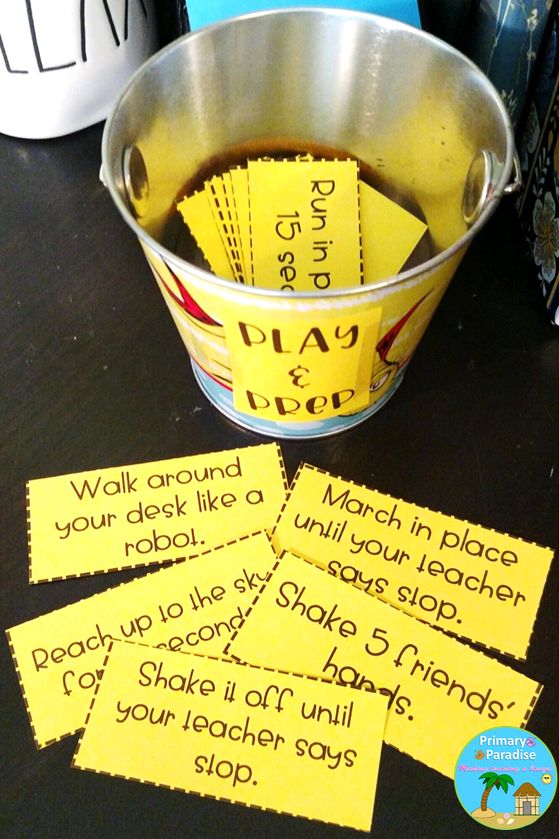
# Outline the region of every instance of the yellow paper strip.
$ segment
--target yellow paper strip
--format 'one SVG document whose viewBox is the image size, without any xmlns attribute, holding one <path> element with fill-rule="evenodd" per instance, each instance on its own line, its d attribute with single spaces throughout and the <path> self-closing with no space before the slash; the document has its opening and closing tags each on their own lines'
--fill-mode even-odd
<svg viewBox="0 0 559 839">
<path fill-rule="evenodd" d="M 281 161 L 249 160 L 248 173 L 254 284 L 262 287 L 294 291 L 333 289 L 358 286 L 361 281 L 361 265 L 357 163 L 353 160 L 285 160 Z"/>
<path fill-rule="evenodd" d="M 9 629 L 7 633 L 37 747 L 43 747 L 81 728 L 109 645 L 112 639 L 128 639 L 153 645 L 164 645 L 173 651 L 184 650 L 219 655 L 272 567 L 276 557 L 265 534 L 259 533 L 98 594 Z"/>
<path fill-rule="evenodd" d="M 215 224 L 219 232 L 229 260 L 236 281 L 244 283 L 243 268 L 241 258 L 241 248 L 234 210 L 233 200 L 227 188 L 226 175 L 222 176 L 215 176 L 205 182 L 205 189 L 214 219 Z"/>
<path fill-rule="evenodd" d="M 363 269 L 363 283 L 367 284 L 393 276 L 399 272 L 427 229 L 427 225 L 403 208 L 361 180 L 359 186 L 361 234 Z"/>
<path fill-rule="evenodd" d="M 205 189 L 183 199 L 176 205 L 179 211 L 214 273 L 222 278 L 234 280 L 235 275 L 229 260 L 228 254 L 221 237 L 219 230 L 216 226 L 213 213 Z"/>
<path fill-rule="evenodd" d="M 553 552 L 549 549 L 406 502 L 328 474 L 305 464 L 297 474 L 273 537 L 277 550 L 288 549 L 311 560 L 334 575 L 363 589 L 434 625 L 518 658 L 525 658 Z"/>
<path fill-rule="evenodd" d="M 540 685 L 512 669 L 350 585 L 345 584 L 305 560 L 285 553 L 225 652 L 242 661 L 332 680 L 367 691 L 375 690 L 389 696 L 389 709 L 385 737 L 387 743 L 449 777 L 453 777 L 456 761 L 465 744 L 480 731 L 493 726 L 525 726 L 541 690 Z"/>
<path fill-rule="evenodd" d="M 253 285 L 252 264 L 252 247 L 250 233 L 250 212 L 248 186 L 248 173 L 246 168 L 242 167 L 235 167 L 230 170 L 229 175 L 231 179 L 231 185 L 238 226 L 245 284 Z"/>
<path fill-rule="evenodd" d="M 286 480 L 281 453 L 276 443 L 233 450 L 33 480 L 28 483 L 30 582 L 35 583 L 181 559 L 243 534 L 273 526 L 285 496 Z"/>
<path fill-rule="evenodd" d="M 73 761 L 73 766 L 252 806 L 370 831 L 386 709 L 386 697 L 345 689 L 328 683 L 212 659 L 115 642 L 108 656 L 106 668 Z"/>
<path fill-rule="evenodd" d="M 238 279 L 243 283 L 247 283 L 247 271 L 245 259 L 245 248 L 248 247 L 248 241 L 243 243 L 243 235 L 240 222 L 238 206 L 242 204 L 242 195 L 237 199 L 235 192 L 235 184 L 233 178 L 232 171 L 227 171 L 222 176 L 222 180 L 225 198 L 226 199 L 233 233 L 233 238 L 236 248 L 236 256 L 239 262 L 240 275 Z M 248 202 L 248 187 L 245 186 L 244 194 Z"/>
</svg>

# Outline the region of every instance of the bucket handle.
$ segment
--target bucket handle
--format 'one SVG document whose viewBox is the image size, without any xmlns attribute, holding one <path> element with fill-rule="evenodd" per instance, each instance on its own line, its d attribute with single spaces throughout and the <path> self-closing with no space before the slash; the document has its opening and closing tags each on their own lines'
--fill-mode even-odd
<svg viewBox="0 0 559 839">
<path fill-rule="evenodd" d="M 503 188 L 506 195 L 517 193 L 523 186 L 523 180 L 520 159 L 517 151 L 515 148 L 513 156 L 513 180 Z"/>
<path fill-rule="evenodd" d="M 492 198 L 494 193 L 493 176 L 496 169 L 499 165 L 493 153 L 484 149 L 477 154 L 471 164 L 466 178 L 462 206 L 463 219 L 469 227 L 478 219 L 486 205 Z M 522 186 L 522 175 L 519 157 L 515 148 L 513 156 L 513 176 L 511 182 L 504 187 L 503 192 L 508 195 L 516 193 Z"/>
</svg>

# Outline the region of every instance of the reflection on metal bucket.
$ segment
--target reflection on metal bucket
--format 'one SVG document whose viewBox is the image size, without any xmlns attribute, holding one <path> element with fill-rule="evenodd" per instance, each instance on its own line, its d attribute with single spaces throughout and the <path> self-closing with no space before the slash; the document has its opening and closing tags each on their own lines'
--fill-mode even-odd
<svg viewBox="0 0 559 839">
<path fill-rule="evenodd" d="M 170 45 L 142 68 L 123 92 L 104 130 L 103 165 L 105 179 L 117 206 L 138 237 L 189 354 L 198 383 L 213 404 L 236 423 L 275 437 L 314 437 L 336 433 L 365 420 L 388 400 L 401 382 L 404 371 L 470 241 L 493 212 L 507 186 L 514 158 L 512 133 L 505 109 L 491 85 L 475 66 L 448 45 L 416 29 L 372 15 L 339 10 L 304 9 L 267 12 L 229 20 L 188 35 Z M 287 293 L 243 285 L 215 276 L 201 266 L 194 251 L 179 255 L 168 248 L 164 232 L 179 189 L 211 161 L 219 161 L 242 144 L 264 147 L 269 141 L 340 149 L 383 175 L 393 194 L 404 194 L 419 207 L 429 228 L 432 249 L 423 262 L 375 284 L 321 292 Z"/>
</svg>

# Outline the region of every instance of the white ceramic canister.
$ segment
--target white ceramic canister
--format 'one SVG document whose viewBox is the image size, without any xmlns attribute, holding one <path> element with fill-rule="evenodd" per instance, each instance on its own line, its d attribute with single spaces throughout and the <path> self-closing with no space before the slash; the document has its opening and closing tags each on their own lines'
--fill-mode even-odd
<svg viewBox="0 0 559 839">
<path fill-rule="evenodd" d="M 129 77 L 158 47 L 154 0 L 0 0 L 0 132 L 21 138 L 44 139 L 72 133 L 104 119 L 121 87 Z"/>
</svg>

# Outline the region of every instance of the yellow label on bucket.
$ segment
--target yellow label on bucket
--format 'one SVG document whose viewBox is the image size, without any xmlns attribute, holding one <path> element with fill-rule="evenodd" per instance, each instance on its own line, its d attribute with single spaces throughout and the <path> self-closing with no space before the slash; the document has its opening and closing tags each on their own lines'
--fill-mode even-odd
<svg viewBox="0 0 559 839">
<path fill-rule="evenodd" d="M 245 319 L 239 319 L 239 312 L 229 312 L 225 324 L 227 343 L 231 351 L 234 407 L 241 412 L 274 420 L 309 423 L 342 414 L 349 414 L 366 408 L 370 400 L 369 390 L 381 313 L 380 307 L 345 313 L 343 309 L 336 311 L 308 311 L 294 306 L 290 311 L 256 308 L 247 309 Z"/>
<path fill-rule="evenodd" d="M 358 286 L 361 281 L 361 266 L 357 161 L 352 160 L 249 160 L 248 173 L 254 285 L 286 291 L 317 291 Z"/>
</svg>

